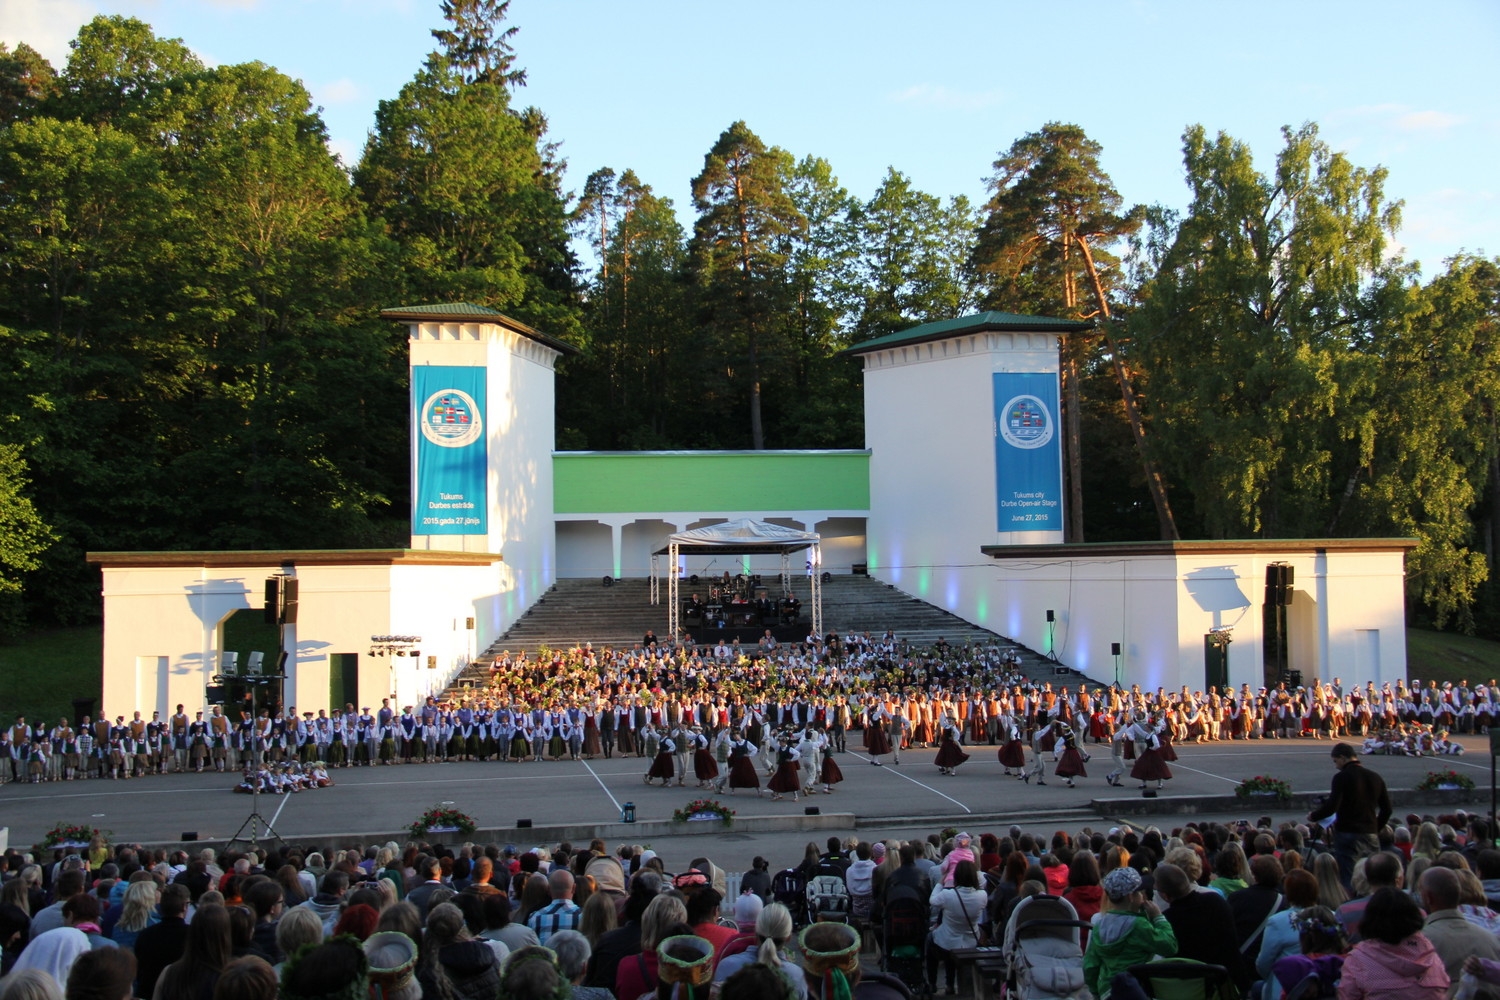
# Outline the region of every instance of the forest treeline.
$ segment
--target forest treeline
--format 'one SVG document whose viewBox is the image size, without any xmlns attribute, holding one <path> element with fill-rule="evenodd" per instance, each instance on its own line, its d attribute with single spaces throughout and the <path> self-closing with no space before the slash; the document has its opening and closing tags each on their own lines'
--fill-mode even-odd
<svg viewBox="0 0 1500 1000">
<path fill-rule="evenodd" d="M 1495 584 L 1500 478 L 1500 263 L 1459 253 L 1428 281 L 1394 251 L 1401 215 L 1381 169 L 1359 167 L 1324 143 L 1313 124 L 1287 129 L 1272 161 L 1257 163 L 1244 143 L 1197 125 L 1186 128 L 1180 153 L 1190 201 L 1180 212 L 1126 204 L 1100 165 L 1101 148 L 1075 125 L 1050 122 L 998 149 L 984 204 L 919 191 L 895 165 L 868 197 L 846 190 L 829 161 L 775 147 L 737 120 L 709 144 L 685 213 L 623 164 L 595 169 L 577 192 L 565 189 L 563 150 L 542 109 L 526 105 L 507 0 L 445 0 L 433 52 L 399 93 L 383 101 L 358 164 L 339 162 L 304 85 L 259 62 L 208 68 L 184 45 L 131 18 L 100 16 L 81 29 L 60 69 L 23 44 L 0 54 L 0 632 L 98 618 L 98 575 L 83 563 L 86 550 L 401 546 L 409 535 L 405 330 L 378 317 L 384 306 L 464 301 L 491 306 L 581 348 L 559 367 L 557 441 L 563 450 L 863 447 L 860 368 L 840 351 L 872 337 L 982 309 L 1093 320 L 1093 330 L 1060 343 L 1070 539 L 1415 536 L 1407 574 L 1415 619 L 1500 636 Z"/>
</svg>

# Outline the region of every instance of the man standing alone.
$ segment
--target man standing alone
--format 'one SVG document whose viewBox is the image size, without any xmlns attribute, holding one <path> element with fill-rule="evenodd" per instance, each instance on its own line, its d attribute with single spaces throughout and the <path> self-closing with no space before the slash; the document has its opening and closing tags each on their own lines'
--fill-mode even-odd
<svg viewBox="0 0 1500 1000">
<path fill-rule="evenodd" d="M 1354 862 L 1379 850 L 1378 832 L 1391 818 L 1392 804 L 1384 781 L 1378 774 L 1365 768 L 1351 745 L 1340 742 L 1333 747 L 1331 754 L 1334 765 L 1338 770 L 1332 781 L 1330 794 L 1319 807 L 1309 814 L 1308 819 L 1317 823 L 1333 815 L 1333 852 L 1339 866 L 1341 879 L 1347 887 L 1351 883 Z"/>
</svg>

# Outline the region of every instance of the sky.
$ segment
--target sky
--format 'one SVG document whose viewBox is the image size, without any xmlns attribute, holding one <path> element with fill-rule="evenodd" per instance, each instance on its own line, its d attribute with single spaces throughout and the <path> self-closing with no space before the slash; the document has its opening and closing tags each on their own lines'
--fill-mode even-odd
<svg viewBox="0 0 1500 1000">
<path fill-rule="evenodd" d="M 768 144 L 826 159 L 849 192 L 868 200 L 892 167 L 928 193 L 983 201 L 993 162 L 1019 137 L 1052 121 L 1076 123 L 1103 147 L 1102 163 L 1125 202 L 1185 207 L 1180 136 L 1192 123 L 1246 142 L 1263 172 L 1272 169 L 1284 127 L 1316 122 L 1324 139 L 1360 167 L 1387 167 L 1386 197 L 1405 202 L 1398 248 L 1431 278 L 1455 252 L 1500 253 L 1500 106 L 1493 98 L 1492 67 L 1500 47 L 1500 4 L 1493 0 L 1224 2 L 1149 0 L 1047 2 L 930 0 L 925 6 L 870 0 L 760 0 L 752 4 L 650 0 L 512 0 L 516 54 L 530 81 L 515 101 L 542 109 L 569 165 L 565 185 L 576 193 L 595 168 L 632 169 L 691 224 L 690 183 L 720 132 L 741 118 Z M 303 81 L 322 110 L 333 149 L 351 166 L 359 157 L 380 100 L 392 99 L 419 68 L 442 19 L 437 0 L 0 0 L 0 42 L 26 41 L 62 69 L 77 28 L 98 13 L 137 16 L 162 36 L 179 38 L 211 65 L 259 60 Z"/>
</svg>

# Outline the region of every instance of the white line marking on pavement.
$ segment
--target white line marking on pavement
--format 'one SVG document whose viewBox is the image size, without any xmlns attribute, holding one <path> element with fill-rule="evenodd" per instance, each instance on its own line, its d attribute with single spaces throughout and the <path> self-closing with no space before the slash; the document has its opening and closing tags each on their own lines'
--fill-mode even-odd
<svg viewBox="0 0 1500 1000">
<path fill-rule="evenodd" d="M 613 804 L 616 810 L 621 810 L 622 807 L 609 790 L 597 773 L 595 773 L 590 763 L 586 761 L 583 764 L 586 770 L 591 774 Z"/>
<path fill-rule="evenodd" d="M 282 795 L 282 801 L 269 821 L 267 821 L 267 826 L 273 828 L 276 822 L 278 821 L 282 811 L 287 803 L 290 799 L 290 795 Z"/>
<path fill-rule="evenodd" d="M 967 813 L 974 812 L 968 806 L 935 788 L 910 777 L 902 771 L 887 768 L 888 773 L 900 777 L 928 790 L 960 807 Z M 849 755 L 868 763 L 869 759 L 856 752 L 847 751 Z"/>
<path fill-rule="evenodd" d="M 1237 785 L 1241 783 L 1239 779 L 1229 778 L 1210 772 L 1190 767 L 1181 763 L 1180 757 L 1179 760 L 1170 762 L 1167 766 L 1172 769 L 1178 768 L 1211 777 Z"/>
</svg>

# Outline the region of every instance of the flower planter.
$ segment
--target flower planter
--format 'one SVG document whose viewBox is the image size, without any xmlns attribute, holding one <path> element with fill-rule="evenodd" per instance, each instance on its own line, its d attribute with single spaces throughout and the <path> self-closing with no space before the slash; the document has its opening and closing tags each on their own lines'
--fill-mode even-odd
<svg viewBox="0 0 1500 1000">
<path fill-rule="evenodd" d="M 705 822 L 709 821 L 722 822 L 723 818 L 720 814 L 712 812 L 696 812 L 687 817 L 687 822 Z"/>
</svg>

